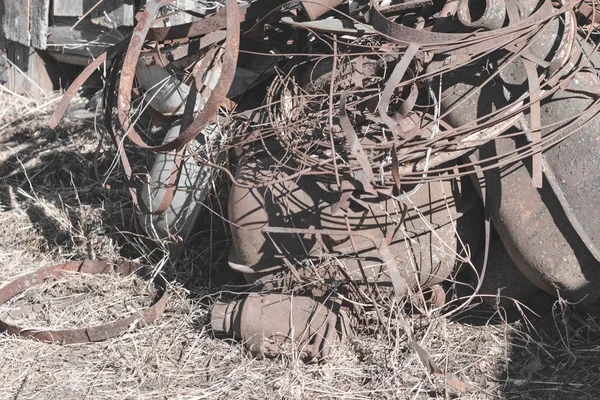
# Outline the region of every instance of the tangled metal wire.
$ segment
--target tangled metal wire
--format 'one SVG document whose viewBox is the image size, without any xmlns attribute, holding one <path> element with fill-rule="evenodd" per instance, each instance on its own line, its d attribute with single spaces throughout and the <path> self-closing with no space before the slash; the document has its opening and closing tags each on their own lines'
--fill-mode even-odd
<svg viewBox="0 0 600 400">
<path fill-rule="evenodd" d="M 149 0 L 139 12 L 133 34 L 101 55 L 89 65 L 66 92 L 49 123 L 55 127 L 79 87 L 105 62 L 112 61 L 104 96 L 104 122 L 116 148 L 135 204 L 145 213 L 161 214 L 171 205 L 186 159 L 225 172 L 236 187 L 249 187 L 219 162 L 219 153 L 257 147 L 269 154 L 277 168 L 286 173 L 262 185 L 271 186 L 308 176 L 337 188 L 339 193 L 348 188 L 401 203 L 408 200 L 424 185 L 508 165 L 524 158 L 532 158 L 532 185 L 542 185 L 542 152 L 580 130 L 600 111 L 598 78 L 588 72 L 590 56 L 599 49 L 594 37 L 596 18 L 596 1 L 552 0 L 415 0 L 381 4 L 378 0 L 342 2 L 260 0 L 240 7 L 235 0 L 227 0 L 220 10 L 188 24 L 157 28 L 164 19 L 158 13 L 173 0 Z M 154 111 L 148 89 L 135 84 L 139 65 L 163 67 L 192 88 L 181 110 L 170 110 L 184 121 L 180 135 L 163 142 L 142 131 L 139 122 L 144 115 L 163 120 L 174 117 Z M 150 211 L 140 199 L 140 186 L 123 146 L 126 140 L 144 149 L 156 152 L 175 152 L 175 159 L 160 206 Z M 575 78 L 587 82 L 578 89 L 594 100 L 576 115 L 543 126 L 540 105 L 558 90 L 566 88 Z M 467 158 L 484 144 L 521 136 L 527 144 L 485 159 Z M 211 123 L 228 132 L 226 143 L 220 147 L 207 140 L 199 147 L 190 145 Z M 397 269 L 384 239 L 374 244 L 385 257 L 391 276 Z M 270 233 L 337 234 L 323 230 L 280 230 L 271 227 Z M 392 277 L 397 297 L 404 293 L 401 277 Z M 272 151 L 273 142 L 281 151 Z"/>
<path fill-rule="evenodd" d="M 373 0 L 345 13 L 327 5 L 319 6 L 333 16 L 328 19 L 302 22 L 296 2 L 260 1 L 241 8 L 232 0 L 216 13 L 185 25 L 154 29 L 160 9 L 172 2 L 151 0 L 138 13 L 138 23 L 132 35 L 97 58 L 77 79 L 65 94 L 50 122 L 51 127 L 56 125 L 79 86 L 107 60 L 114 60 L 105 93 L 106 125 L 119 149 L 125 173 L 131 181 L 131 169 L 121 145 L 125 137 L 142 148 L 158 152 L 177 150 L 180 160 L 187 144 L 218 116 L 220 107 L 229 106 L 227 121 L 248 118 L 226 149 L 276 137 L 288 151 L 281 164 L 291 170 L 290 179 L 302 173 L 337 182 L 349 178 L 358 179 L 365 190 L 395 196 L 409 191 L 404 188 L 430 181 L 453 178 L 470 172 L 466 169 L 459 171 L 448 163 L 499 137 L 528 135 L 530 143 L 518 152 L 498 154 L 496 158 L 464 165 L 486 169 L 493 168 L 536 155 L 566 137 L 562 133 L 570 126 L 579 126 L 598 112 L 597 102 L 582 113 L 555 126 L 540 126 L 538 104 L 586 68 L 587 56 L 598 48 L 593 42 L 584 52 L 583 42 L 590 42 L 591 31 L 578 39 L 576 16 L 582 1 L 563 1 L 558 4 L 549 1 L 503 2 L 509 22 L 506 26 L 488 30 L 480 18 L 479 25 L 463 15 L 472 2 L 447 1 L 440 10 L 438 2 L 416 0 L 383 7 Z M 154 63 L 167 67 L 195 83 L 197 91 L 208 93 L 206 101 L 179 136 L 167 143 L 150 145 L 136 126 L 140 113 L 153 112 L 148 106 L 132 107 L 132 96 L 138 60 L 145 55 Z M 273 58 L 272 66 L 264 75 L 274 74 L 263 105 L 253 110 L 237 110 L 234 100 L 225 101 L 234 79 L 238 58 L 240 54 Z M 448 123 L 448 117 L 464 108 L 473 106 L 473 101 L 487 86 L 496 84 L 517 61 L 527 69 L 528 90 L 466 123 Z M 483 63 L 476 82 L 460 99 L 448 104 L 447 82 L 457 69 Z M 556 21 L 560 21 L 562 31 L 549 60 L 539 59 L 535 49 L 544 43 L 544 31 Z M 214 88 L 207 88 L 202 81 L 203 74 L 216 68 L 220 76 Z M 534 182 L 539 185 L 539 162 L 534 162 Z M 532 116 L 531 127 L 519 123 L 525 114 Z M 164 211 L 169 201 L 167 195 L 156 213 Z M 455 30 L 453 14 L 465 25 Z M 305 10 L 319 3 L 302 1 Z M 480 3 L 489 8 L 498 2 L 488 1 Z M 584 2 L 592 23 L 595 15 Z M 118 120 L 113 123 L 112 112 L 116 106 Z"/>
</svg>

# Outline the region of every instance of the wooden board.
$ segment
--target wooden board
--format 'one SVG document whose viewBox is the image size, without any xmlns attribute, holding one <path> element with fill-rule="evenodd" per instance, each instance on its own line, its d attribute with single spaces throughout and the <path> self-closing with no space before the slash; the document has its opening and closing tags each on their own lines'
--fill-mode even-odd
<svg viewBox="0 0 600 400">
<path fill-rule="evenodd" d="M 31 46 L 40 49 L 46 49 L 46 44 L 50 0 L 23 0 L 19 1 L 11 0 L 0 0 L 1 6 L 0 11 L 5 38 L 28 47 Z"/>
<path fill-rule="evenodd" d="M 157 24 L 156 26 L 171 26 L 185 23 L 189 23 L 200 19 L 189 14 L 181 12 L 182 13 L 173 14 L 173 10 L 190 10 L 202 15 L 212 14 L 215 10 L 214 8 L 208 8 L 208 0 L 203 1 L 197 0 L 174 0 L 169 6 L 160 11 L 163 16 L 170 14 L 168 18 L 163 19 L 162 22 Z"/>
<path fill-rule="evenodd" d="M 48 45 L 47 50 L 52 57 L 59 61 L 64 63 L 84 66 L 88 65 L 90 61 L 102 53 L 106 48 L 119 42 L 131 32 L 132 28 L 120 28 L 113 30 L 93 24 L 89 19 L 84 19 L 73 29 L 70 28 L 77 22 L 77 18 L 71 17 L 56 17 L 53 26 L 49 27 Z"/>
<path fill-rule="evenodd" d="M 5 42 L 4 46 L 7 54 L 1 56 L 6 67 L 4 79 L 6 80 L 6 87 L 15 92 L 21 94 L 27 94 L 35 96 L 45 95 L 53 91 L 54 86 L 48 65 L 42 54 L 36 50 L 18 43 L 12 42 Z"/>
<path fill-rule="evenodd" d="M 55 0 L 53 4 L 53 15 L 56 16 L 79 17 L 81 16 L 95 4 L 88 5 L 89 1 L 83 0 Z"/>
<path fill-rule="evenodd" d="M 94 23 L 102 26 L 114 28 L 121 26 L 133 26 L 135 21 L 134 18 L 134 0 L 54 0 L 53 13 L 54 17 L 80 17 L 84 15 L 101 1 L 99 5 L 93 9 L 89 15 Z"/>
</svg>

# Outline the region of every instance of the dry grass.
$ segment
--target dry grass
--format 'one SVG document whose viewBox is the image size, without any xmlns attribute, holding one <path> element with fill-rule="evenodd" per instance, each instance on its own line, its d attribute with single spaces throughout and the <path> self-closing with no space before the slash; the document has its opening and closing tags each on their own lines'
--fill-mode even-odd
<svg viewBox="0 0 600 400">
<path fill-rule="evenodd" d="M 213 339 L 209 326 L 208 304 L 216 294 L 215 268 L 221 268 L 227 249 L 226 235 L 218 233 L 223 223 L 209 212 L 202 216 L 202 227 L 187 250 L 176 256 L 135 234 L 130 202 L 124 189 L 102 190 L 93 177 L 92 160 L 97 138 L 92 124 L 70 120 L 52 132 L 44 124 L 51 108 L 32 100 L 4 96 L 0 98 L 0 124 L 7 126 L 0 132 L 0 285 L 22 274 L 70 259 L 95 258 L 114 260 L 124 257 L 150 261 L 162 267 L 171 283 L 169 304 L 165 315 L 156 323 L 100 343 L 64 346 L 44 344 L 0 334 L 0 399 L 191 398 L 263 399 L 268 398 L 388 398 L 411 399 L 450 398 L 473 399 L 600 399 L 600 324 L 563 302 L 537 306 L 544 318 L 511 318 L 499 312 L 492 315 L 476 308 L 452 321 L 436 315 L 413 321 L 417 338 L 440 366 L 474 387 L 470 393 L 455 393 L 439 378 L 429 376 L 401 335 L 398 341 L 360 334 L 335 348 L 325 364 L 302 364 L 291 351 L 276 360 L 256 360 L 249 357 L 238 342 Z M 64 327 L 100 322 L 130 313 L 147 304 L 146 285 L 136 277 L 71 276 L 30 290 L 0 308 L 0 315 L 28 326 Z M 39 110 L 23 116 L 22 110 Z M 110 154 L 102 161 L 110 165 Z"/>
</svg>

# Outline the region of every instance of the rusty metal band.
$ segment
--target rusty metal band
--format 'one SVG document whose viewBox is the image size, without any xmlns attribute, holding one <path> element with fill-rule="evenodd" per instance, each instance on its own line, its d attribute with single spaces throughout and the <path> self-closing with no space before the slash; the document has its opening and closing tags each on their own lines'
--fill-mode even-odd
<svg viewBox="0 0 600 400">
<path fill-rule="evenodd" d="M 128 132 L 134 124 L 131 120 L 130 116 L 131 112 L 131 94 L 137 68 L 137 63 L 146 37 L 154 19 L 162 7 L 170 2 L 170 0 L 152 0 L 147 3 L 143 9 L 139 11 L 136 17 L 137 23 L 132 33 L 127 50 L 124 57 L 119 85 L 117 103 L 119 120 L 124 130 Z"/>
<path fill-rule="evenodd" d="M 154 151 L 167 151 L 181 148 L 196 137 L 199 132 L 214 118 L 225 99 L 234 77 L 239 47 L 241 14 L 236 0 L 226 0 L 227 10 L 227 36 L 225 44 L 225 51 L 223 57 L 223 69 L 217 85 L 193 122 L 186 128 L 184 132 L 170 142 L 155 146 L 149 146 L 142 138 L 131 121 L 130 111 L 131 105 L 131 93 L 138 59 L 145 38 L 153 19 L 157 12 L 161 3 L 151 3 L 155 7 L 146 7 L 135 29 L 124 61 L 119 84 L 118 97 L 118 113 L 119 121 L 127 137 L 134 143 L 142 148 Z M 197 71 L 199 75 L 205 71 Z"/>
<path fill-rule="evenodd" d="M 182 70 L 186 69 L 198 60 L 199 55 L 197 53 L 202 54 L 201 51 L 226 39 L 226 32 L 221 30 L 208 34 L 198 39 L 191 40 L 187 43 L 169 51 L 166 55 L 167 55 L 168 64 L 173 68 L 177 70 Z"/>
<path fill-rule="evenodd" d="M 362 169 L 362 174 L 355 173 L 354 176 L 362 185 L 364 190 L 370 193 L 374 193 L 373 184 L 375 181 L 371 164 L 361 145 L 360 140 L 346 112 L 346 100 L 347 92 L 343 92 L 340 101 L 340 124 L 348 142 L 350 148 L 351 154 L 355 157 Z"/>
<path fill-rule="evenodd" d="M 541 127 L 542 129 L 541 118 L 541 107 L 538 99 L 540 90 L 536 65 L 531 61 L 523 58 L 523 62 L 526 70 L 529 88 L 530 104 L 530 130 L 532 147 L 533 151 L 532 160 L 532 183 L 535 188 L 541 188 L 543 180 L 542 160 L 541 148 L 535 149 L 533 147 L 537 147 L 540 143 L 542 138 Z"/>
<path fill-rule="evenodd" d="M 145 214 L 162 214 L 169 208 L 176 191 L 181 170 L 180 166 L 183 160 L 182 154 L 184 146 L 196 137 L 201 130 L 214 118 L 225 99 L 234 77 L 239 45 L 240 27 L 240 19 L 239 8 L 235 0 L 228 0 L 228 4 L 231 8 L 227 15 L 228 25 L 222 71 L 221 76 L 215 88 L 211 93 L 207 102 L 200 111 L 199 115 L 184 131 L 181 135 L 172 141 L 158 146 L 147 146 L 136 131 L 132 124 L 129 128 L 128 137 L 135 143 L 141 147 L 156 151 L 165 151 L 176 150 L 176 155 L 164 196 L 156 210 L 151 211 L 140 197 L 141 194 L 132 179 L 133 172 L 123 146 L 122 142 L 112 126 L 112 102 L 105 104 L 105 113 L 108 129 L 118 150 L 127 184 L 135 207 Z M 130 103 L 131 89 L 141 46 L 128 49 L 128 56 L 130 50 L 135 54 L 129 58 L 134 64 L 126 68 L 127 54 L 124 61 L 119 84 L 119 101 L 122 94 L 126 96 L 125 101 Z M 194 78 L 199 83 L 208 66 L 202 61 L 194 71 Z M 124 92 L 120 91 L 124 88 L 123 78 L 126 73 L 131 73 L 130 88 Z M 116 87 L 116 74 L 111 74 L 113 79 L 109 79 L 109 86 L 113 91 Z M 122 125 L 124 117 L 119 106 L 119 117 Z M 140 34 L 140 38 L 143 33 L 144 28 L 140 22 Z M 112 96 L 105 96 L 106 99 Z M 208 61 L 206 56 L 204 61 Z"/>
<path fill-rule="evenodd" d="M 159 205 L 155 210 L 151 210 L 146 204 L 144 200 L 141 197 L 141 192 L 134 188 L 132 188 L 138 200 L 134 203 L 142 213 L 147 214 L 159 215 L 167 211 L 171 205 L 175 195 L 182 172 L 181 166 L 183 161 L 182 152 L 183 154 L 184 149 L 180 149 L 175 152 L 174 162 L 170 172 L 169 179 L 167 183 L 163 197 Z"/>
<path fill-rule="evenodd" d="M 152 41 L 161 42 L 169 40 L 178 40 L 186 38 L 191 38 L 208 34 L 223 29 L 227 26 L 227 8 L 223 8 L 213 15 L 204 18 L 198 21 L 168 27 L 154 28 L 149 29 L 148 33 L 145 38 L 148 41 Z M 240 14 L 244 17 L 247 7 L 240 8 Z"/>
<path fill-rule="evenodd" d="M 122 164 L 123 174 L 135 209 L 146 214 L 153 214 L 157 215 L 165 212 L 169 207 L 173 200 L 181 172 L 181 162 L 182 164 L 181 150 L 176 152 L 175 161 L 171 171 L 164 196 L 158 208 L 153 211 L 148 208 L 144 202 L 133 178 L 133 171 L 122 142 L 113 127 L 113 116 L 112 111 L 114 107 L 112 96 L 105 95 L 104 114 L 105 126 L 116 148 Z M 119 68 L 112 68 L 107 80 L 105 89 L 107 93 L 114 93 L 116 88 Z M 94 155 L 94 169 L 97 179 L 101 182 L 98 166 L 99 151 L 102 141 L 101 139 Z"/>
<path fill-rule="evenodd" d="M 49 127 L 53 129 L 56 127 L 64 115 L 70 103 L 82 85 L 86 82 L 96 69 L 100 67 L 105 62 L 124 50 L 127 42 L 123 41 L 100 55 L 81 72 L 69 87 L 57 105 L 51 117 L 48 122 Z"/>
<path fill-rule="evenodd" d="M 147 33 L 145 40 L 161 42 L 169 40 L 174 41 L 183 39 L 187 39 L 206 34 L 214 33 L 216 30 L 225 28 L 227 24 L 226 11 L 223 9 L 214 15 L 202 19 L 188 24 L 184 24 L 171 27 L 159 28 L 150 28 Z M 63 117 L 70 103 L 80 88 L 102 64 L 115 58 L 127 50 L 132 35 L 128 35 L 122 41 L 111 47 L 101 54 L 81 72 L 69 87 L 59 102 L 48 122 L 49 128 L 55 128 Z M 240 13 L 243 17 L 248 9 L 245 7 L 241 9 Z M 166 0 L 167 5 L 173 0 Z"/>
<path fill-rule="evenodd" d="M 394 69 L 383 90 L 380 101 L 378 105 L 378 110 L 381 118 L 391 131 L 395 139 L 399 136 L 404 136 L 400 125 L 398 121 L 388 115 L 388 109 L 392 95 L 402 80 L 410 65 L 415 56 L 416 56 L 420 46 L 418 43 L 411 43 Z"/>
<path fill-rule="evenodd" d="M 239 7 L 236 0 L 226 0 L 227 16 L 227 35 L 225 43 L 220 77 L 215 87 L 212 91 L 206 103 L 199 111 L 199 114 L 179 137 L 175 138 L 172 142 L 162 145 L 163 149 L 172 149 L 181 148 L 196 137 L 201 130 L 214 119 L 218 112 L 220 107 L 224 105 L 226 101 L 226 97 L 234 78 L 236 69 L 239 50 L 240 36 L 240 25 L 242 18 Z M 199 68 L 194 72 L 194 78 L 197 82 L 201 82 L 201 77 L 206 70 Z"/>
<path fill-rule="evenodd" d="M 142 327 L 156 320 L 165 310 L 167 303 L 167 282 L 159 273 L 153 281 L 157 288 L 152 305 L 146 309 L 127 317 L 122 318 L 106 324 L 74 329 L 56 330 L 43 330 L 22 328 L 0 320 L 0 331 L 9 334 L 29 338 L 48 343 L 68 344 L 94 342 L 100 341 L 115 337 L 128 330 L 133 326 Z M 97 274 L 117 273 L 123 275 L 128 275 L 134 273 L 140 269 L 141 265 L 130 262 L 124 262 L 115 265 L 106 261 L 87 260 L 83 261 L 70 262 L 40 269 L 33 273 L 26 275 L 11 282 L 0 289 L 0 305 L 31 287 L 41 284 L 50 277 L 58 278 L 74 273 Z"/>
<path fill-rule="evenodd" d="M 556 14 L 551 12 L 552 6 L 550 2 L 546 1 L 533 14 L 521 21 L 510 26 L 490 31 L 467 33 L 452 33 L 432 32 L 413 28 L 393 22 L 384 16 L 378 8 L 377 0 L 370 0 L 370 20 L 373 28 L 385 36 L 397 42 L 405 44 L 418 43 L 425 50 L 436 50 L 440 53 L 469 55 L 484 52 L 494 48 L 501 48 L 510 44 L 539 23 L 556 16 Z"/>
</svg>

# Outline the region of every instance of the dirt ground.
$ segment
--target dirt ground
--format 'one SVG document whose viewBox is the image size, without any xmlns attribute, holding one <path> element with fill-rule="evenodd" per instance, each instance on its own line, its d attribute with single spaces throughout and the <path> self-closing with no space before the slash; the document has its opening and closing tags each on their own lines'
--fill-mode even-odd
<svg viewBox="0 0 600 400">
<path fill-rule="evenodd" d="M 0 399 L 126 399 L 193 398 L 226 399 L 383 398 L 412 399 L 600 399 L 600 325 L 597 318 L 582 314 L 566 302 L 544 299 L 534 306 L 539 317 L 522 306 L 521 311 L 490 310 L 480 306 L 450 319 L 434 315 L 413 321 L 417 338 L 439 366 L 468 384 L 469 391 L 458 394 L 439 377 L 430 376 L 402 337 L 395 341 L 359 333 L 336 348 L 324 364 L 305 364 L 291 351 L 275 360 L 253 360 L 238 342 L 215 338 L 210 330 L 208 306 L 230 282 L 216 278 L 226 259 L 228 244 L 223 221 L 205 209 L 195 235 L 185 250 L 177 254 L 138 235 L 128 194 L 118 180 L 118 167 L 109 151 L 100 159 L 102 167 L 116 166 L 110 190 L 103 189 L 94 174 L 93 159 L 99 137 L 92 119 L 84 120 L 72 115 L 54 131 L 44 125 L 54 104 L 53 99 L 35 100 L 6 96 L 0 97 L 0 285 L 41 267 L 78 259 L 139 260 L 161 269 L 170 283 L 168 308 L 160 320 L 140 329 L 133 329 L 114 339 L 90 344 L 52 345 L 0 334 Z M 149 304 L 149 289 L 143 280 L 133 277 L 72 275 L 34 287 L 0 307 L 0 317 L 28 327 L 45 328 L 72 327 L 96 324 L 135 312 Z M 209 203 L 216 204 L 222 189 L 213 191 Z"/>
</svg>

